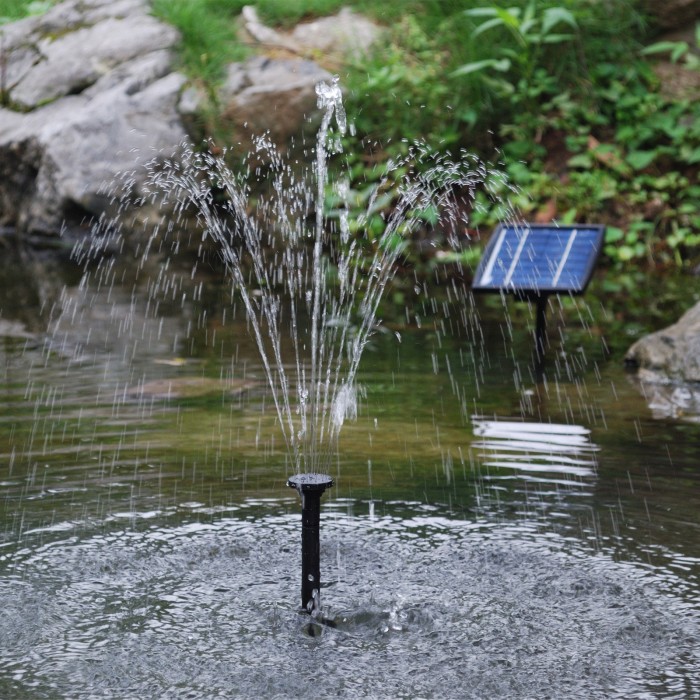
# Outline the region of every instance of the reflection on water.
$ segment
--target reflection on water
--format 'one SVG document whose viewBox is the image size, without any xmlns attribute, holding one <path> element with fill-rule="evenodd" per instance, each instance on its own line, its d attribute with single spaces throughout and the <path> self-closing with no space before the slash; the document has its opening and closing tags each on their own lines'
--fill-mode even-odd
<svg viewBox="0 0 700 700">
<path fill-rule="evenodd" d="M 32 268 L 25 283 L 37 293 L 0 297 L 0 600 L 5 616 L 0 629 L 0 697 L 287 697 L 306 696 L 451 697 L 457 687 L 461 697 L 694 697 L 700 627 L 700 425 L 653 411 L 597 337 L 576 325 L 577 313 L 556 331 L 545 385 L 534 386 L 527 371 L 532 351 L 527 319 L 479 306 L 453 288 L 437 291 L 386 314 L 363 359 L 358 419 L 344 426 L 333 488 L 324 504 L 322 575 L 328 586 L 323 605 L 339 625 L 311 638 L 295 609 L 298 587 L 298 502 L 284 485 L 289 469 L 257 356 L 231 291 L 182 266 L 174 288 L 179 302 L 153 304 L 147 288 L 117 268 L 109 286 L 80 288 L 64 274 L 65 289 L 30 280 L 48 272 Z"/>
<path fill-rule="evenodd" d="M 645 398 L 654 418 L 661 419 L 671 418 L 695 423 L 700 422 L 700 390 L 696 384 L 680 384 L 663 380 L 661 377 L 642 369 L 633 381 Z"/>
<path fill-rule="evenodd" d="M 510 469 L 528 474 L 545 473 L 554 473 L 571 477 L 591 477 L 595 475 L 596 462 L 593 455 L 597 448 L 589 440 L 590 431 L 582 426 L 574 425 L 501 420 L 489 421 L 479 417 L 474 417 L 474 435 L 485 439 L 475 443 L 471 447 L 480 449 L 479 459 L 483 466 Z M 569 479 L 559 483 L 570 483 Z"/>
<path fill-rule="evenodd" d="M 484 485 L 480 500 L 497 498 L 502 490 L 519 495 L 528 503 L 551 519 L 556 509 L 573 507 L 572 499 L 593 496 L 597 470 L 596 452 L 600 449 L 590 441 L 590 430 L 578 425 L 529 422 L 503 419 L 487 420 L 481 417 L 473 417 L 474 436 L 482 439 L 472 442 L 472 449 L 481 468 L 480 482 Z"/>
</svg>

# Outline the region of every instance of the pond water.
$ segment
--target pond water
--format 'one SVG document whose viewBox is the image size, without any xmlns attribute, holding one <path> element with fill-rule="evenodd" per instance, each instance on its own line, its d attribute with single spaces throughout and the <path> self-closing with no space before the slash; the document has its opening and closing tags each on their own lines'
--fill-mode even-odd
<svg viewBox="0 0 700 700">
<path fill-rule="evenodd" d="M 550 310 L 550 347 L 543 383 L 534 382 L 531 366 L 533 316 L 527 307 L 495 298 L 474 299 L 452 284 L 390 295 L 361 364 L 358 417 L 344 425 L 322 513 L 322 609 L 336 627 L 316 625 L 298 611 L 300 501 L 284 483 L 291 474 L 259 361 L 240 305 L 216 275 L 191 274 L 191 263 L 181 262 L 189 301 L 148 308 L 149 290 L 120 268 L 108 287 L 83 289 L 70 264 L 7 256 L 3 264 L 0 395 L 0 696 L 9 698 L 454 697 L 700 697 L 700 424 L 695 416 L 638 387 L 621 365 L 629 338 L 612 335 L 603 315 L 592 312 L 585 299 L 556 302 Z"/>
</svg>

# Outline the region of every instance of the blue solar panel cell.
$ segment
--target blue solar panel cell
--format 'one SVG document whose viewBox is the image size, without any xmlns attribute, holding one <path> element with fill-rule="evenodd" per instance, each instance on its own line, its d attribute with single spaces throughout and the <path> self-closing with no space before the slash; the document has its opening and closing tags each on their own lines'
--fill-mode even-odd
<svg viewBox="0 0 700 700">
<path fill-rule="evenodd" d="M 553 293 L 581 294 L 589 282 L 602 247 L 605 230 L 603 226 L 592 225 L 556 226 L 523 224 L 519 225 L 501 225 L 494 232 L 477 269 L 472 288 L 476 291 L 501 291 L 524 297 L 530 297 Z"/>
</svg>

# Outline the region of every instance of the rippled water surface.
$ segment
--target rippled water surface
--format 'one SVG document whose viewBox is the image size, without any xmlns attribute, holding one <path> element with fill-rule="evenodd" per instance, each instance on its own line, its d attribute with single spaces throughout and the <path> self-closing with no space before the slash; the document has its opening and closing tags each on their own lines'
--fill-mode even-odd
<svg viewBox="0 0 700 700">
<path fill-rule="evenodd" d="M 389 297 L 384 318 L 361 362 L 359 417 L 343 427 L 338 458 L 328 467 L 337 483 L 322 499 L 322 611 L 335 626 L 317 624 L 299 613 L 299 502 L 284 482 L 293 471 L 284 454 L 259 361 L 234 297 L 182 267 L 191 302 L 147 309 L 148 292 L 124 274 L 109 288 L 81 291 L 70 274 L 43 261 L 17 275 L 1 307 L 0 488 L 0 698 L 424 697 L 593 698 L 699 697 L 700 661 L 700 428 L 696 416 L 651 387 L 641 390 L 620 366 L 626 340 L 606 337 L 606 328 L 586 321 L 585 307 L 567 303 L 549 329 L 553 339 L 543 384 L 531 378 L 530 318 L 526 310 L 436 290 L 407 304 Z"/>
</svg>

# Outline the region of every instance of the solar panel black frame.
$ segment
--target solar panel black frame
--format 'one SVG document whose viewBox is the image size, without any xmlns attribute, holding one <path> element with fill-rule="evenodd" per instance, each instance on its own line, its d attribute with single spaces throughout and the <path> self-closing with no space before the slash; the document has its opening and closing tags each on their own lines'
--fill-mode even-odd
<svg viewBox="0 0 700 700">
<path fill-rule="evenodd" d="M 508 293 L 523 299 L 533 299 L 550 294 L 564 293 L 578 295 L 584 292 L 591 278 L 602 249 L 605 233 L 605 225 L 577 224 L 564 226 L 522 223 L 518 224 L 501 224 L 494 230 L 475 273 L 472 290 L 476 292 Z"/>
</svg>

